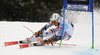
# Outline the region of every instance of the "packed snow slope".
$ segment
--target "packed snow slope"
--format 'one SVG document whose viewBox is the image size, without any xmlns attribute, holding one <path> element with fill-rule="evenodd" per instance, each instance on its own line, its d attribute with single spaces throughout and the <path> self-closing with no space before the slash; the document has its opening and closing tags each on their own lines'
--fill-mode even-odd
<svg viewBox="0 0 100 55">
<path fill-rule="evenodd" d="M 94 14 L 95 31 L 94 29 L 95 33 L 94 31 L 95 35 L 95 49 L 92 50 L 91 48 L 92 42 L 92 26 L 91 22 L 92 20 L 91 13 L 88 13 L 87 16 L 84 16 L 85 13 L 80 14 L 78 17 L 78 22 L 79 23 L 75 24 L 74 34 L 73 32 L 73 37 L 68 41 L 63 41 L 63 43 L 77 44 L 76 45 L 78 46 L 66 46 L 62 45 L 59 49 L 59 45 L 55 45 L 53 46 L 49 45 L 41 46 L 35 46 L 23 49 L 21 49 L 20 50 L 19 45 L 8 46 L 4 46 L 4 42 L 9 41 L 14 41 L 26 39 L 28 37 L 30 37 L 34 34 L 32 33 L 28 30 L 23 27 L 24 26 L 28 27 L 29 28 L 33 31 L 35 32 L 41 29 L 46 23 L 41 23 L 33 22 L 29 23 L 31 22 L 14 22 L 0 21 L 0 55 L 100 55 L 100 21 L 99 23 L 100 19 L 99 18 L 100 14 L 96 12 Z"/>
</svg>

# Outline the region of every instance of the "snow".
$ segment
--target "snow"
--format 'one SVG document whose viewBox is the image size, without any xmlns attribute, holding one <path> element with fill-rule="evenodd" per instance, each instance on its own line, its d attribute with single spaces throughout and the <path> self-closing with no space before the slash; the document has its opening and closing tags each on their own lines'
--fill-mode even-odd
<svg viewBox="0 0 100 55">
<path fill-rule="evenodd" d="M 91 49 L 92 41 L 92 32 L 91 19 L 86 19 L 86 21 L 83 17 L 85 16 L 81 16 L 82 14 L 78 17 L 80 18 L 78 23 L 76 24 L 75 25 L 74 34 L 73 32 L 73 37 L 68 41 L 63 41 L 63 43 L 77 44 L 76 45 L 78 46 L 66 46 L 62 45 L 59 49 L 59 46 L 58 45 L 50 46 L 52 45 L 39 46 L 35 46 L 23 49 L 21 49 L 20 50 L 19 45 L 8 46 L 4 46 L 4 42 L 9 41 L 23 40 L 24 39 L 28 37 L 31 37 L 33 33 L 29 31 L 22 26 L 24 26 L 28 27 L 30 29 L 35 32 L 37 31 L 47 23 L 28 22 L 14 22 L 0 21 L 0 55 L 100 55 L 100 44 L 99 40 L 100 42 L 99 38 L 100 39 L 99 35 L 100 37 L 99 33 L 100 29 L 100 24 L 99 19 L 100 21 L 99 17 L 100 13 L 95 12 L 94 15 L 95 21 L 94 19 L 95 25 L 95 49 Z M 88 15 L 87 13 L 88 18 L 91 18 L 90 12 Z M 83 18 L 83 22 L 82 20 Z"/>
</svg>

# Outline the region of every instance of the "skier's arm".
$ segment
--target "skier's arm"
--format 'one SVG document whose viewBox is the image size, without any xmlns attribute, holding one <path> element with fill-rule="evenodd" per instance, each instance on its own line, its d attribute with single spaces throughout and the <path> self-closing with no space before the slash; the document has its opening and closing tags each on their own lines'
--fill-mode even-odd
<svg viewBox="0 0 100 55">
<path fill-rule="evenodd" d="M 50 22 L 47 24 L 37 32 L 35 34 L 36 38 L 37 37 L 42 34 L 43 30 L 45 30 L 50 26 L 53 24 Z"/>
<path fill-rule="evenodd" d="M 52 25 L 53 24 L 48 24 L 50 25 L 46 25 L 40 30 L 42 31 L 48 29 L 46 28 Z"/>
<path fill-rule="evenodd" d="M 49 22 L 49 23 L 44 26 L 44 27 L 39 30 L 40 31 L 46 30 L 46 29 L 52 25 L 52 22 Z"/>
</svg>

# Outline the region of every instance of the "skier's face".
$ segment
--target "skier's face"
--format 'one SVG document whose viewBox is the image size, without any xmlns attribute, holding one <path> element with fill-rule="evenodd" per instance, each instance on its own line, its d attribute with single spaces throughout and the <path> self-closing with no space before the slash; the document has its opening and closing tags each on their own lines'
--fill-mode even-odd
<svg viewBox="0 0 100 55">
<path fill-rule="evenodd" d="M 53 23 L 51 24 L 55 24 L 53 25 L 58 26 L 58 24 L 55 20 L 51 22 Z"/>
</svg>

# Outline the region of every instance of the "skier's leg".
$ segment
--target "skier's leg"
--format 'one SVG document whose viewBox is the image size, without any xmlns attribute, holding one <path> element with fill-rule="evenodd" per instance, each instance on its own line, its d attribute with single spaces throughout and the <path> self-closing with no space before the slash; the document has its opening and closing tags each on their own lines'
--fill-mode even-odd
<svg viewBox="0 0 100 55">
<path fill-rule="evenodd" d="M 56 42 L 61 39 L 61 36 L 57 36 L 55 35 L 50 38 L 45 40 L 44 40 L 37 42 L 39 43 L 34 43 L 34 46 L 43 46 L 45 44 L 52 44 L 52 46 L 54 42 Z"/>
<path fill-rule="evenodd" d="M 33 35 L 35 36 L 32 36 L 30 40 L 32 41 L 30 42 L 34 42 L 34 40 L 47 37 L 47 38 L 50 38 L 47 36 L 50 36 L 54 34 L 50 31 L 53 29 L 48 30 L 44 31 L 41 35 L 37 36 Z"/>
<path fill-rule="evenodd" d="M 33 42 L 37 42 L 34 40 L 41 39 L 43 38 L 43 34 L 36 33 L 34 34 L 33 35 L 31 38 L 26 38 L 25 40 L 19 41 L 20 43 L 24 44 Z M 47 32 L 47 31 L 46 30 L 46 32 Z M 45 32 L 44 31 L 44 33 L 45 33 Z M 36 36 L 36 34 L 37 34 L 37 35 Z"/>
<path fill-rule="evenodd" d="M 43 39 L 47 39 L 46 40 L 51 38 L 51 37 L 55 35 L 55 32 L 56 28 L 51 28 L 53 29 L 49 29 L 45 31 L 44 32 L 42 35 Z M 39 42 L 34 44 L 35 46 L 39 46 L 44 45 L 44 40 L 43 40 Z"/>
<path fill-rule="evenodd" d="M 44 44 L 51 44 L 49 43 L 54 44 L 52 43 L 56 42 L 61 39 L 61 36 L 58 36 L 54 35 L 54 36 L 48 39 L 44 40 Z"/>
<path fill-rule="evenodd" d="M 43 39 L 41 38 L 43 37 L 35 37 L 35 36 L 34 34 L 31 38 L 27 38 L 24 40 L 19 41 L 20 44 L 25 44 L 33 42 L 37 42 Z"/>
</svg>

